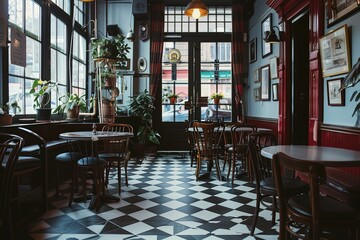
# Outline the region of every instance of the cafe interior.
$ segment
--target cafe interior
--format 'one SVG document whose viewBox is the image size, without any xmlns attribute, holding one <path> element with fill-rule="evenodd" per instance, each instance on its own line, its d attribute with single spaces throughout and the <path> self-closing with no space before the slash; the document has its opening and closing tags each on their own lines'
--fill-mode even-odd
<svg viewBox="0 0 360 240">
<path fill-rule="evenodd" d="M 360 37 L 360 0 L 306 0 L 14 0 L 1 0 L 0 8 L 0 239 L 226 239 L 360 239 L 360 84 L 360 45 L 356 43 Z"/>
</svg>

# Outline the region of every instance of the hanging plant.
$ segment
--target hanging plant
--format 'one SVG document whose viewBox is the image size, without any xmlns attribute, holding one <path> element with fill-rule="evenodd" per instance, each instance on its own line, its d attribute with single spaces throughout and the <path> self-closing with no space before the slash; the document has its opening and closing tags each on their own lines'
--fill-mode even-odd
<svg viewBox="0 0 360 240">
<path fill-rule="evenodd" d="M 125 41 L 125 37 L 121 35 L 117 35 L 117 36 L 110 38 L 101 38 L 95 39 L 91 41 L 91 54 L 93 59 L 104 58 L 112 59 L 120 63 L 120 65 L 125 63 L 128 59 L 127 57 L 127 53 L 129 53 L 130 48 L 128 45 Z"/>
</svg>

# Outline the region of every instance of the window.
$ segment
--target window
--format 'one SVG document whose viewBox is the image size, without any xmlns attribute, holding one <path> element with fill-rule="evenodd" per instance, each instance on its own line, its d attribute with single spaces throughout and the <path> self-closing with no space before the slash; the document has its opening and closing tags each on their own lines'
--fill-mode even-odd
<svg viewBox="0 0 360 240">
<path fill-rule="evenodd" d="M 221 32 L 232 33 L 232 11 L 231 7 L 227 6 L 219 6 L 209 7 L 209 12 L 208 16 L 199 18 L 198 20 L 188 17 L 184 15 L 185 6 L 166 6 L 164 15 L 165 21 L 164 25 L 165 29 L 165 32 L 178 33 L 188 33 L 203 32 L 210 33 Z"/>
<path fill-rule="evenodd" d="M 73 64 L 72 71 L 73 69 L 72 78 L 72 93 L 76 93 L 80 96 L 84 94 L 85 94 L 86 82 L 86 39 L 78 34 L 80 33 L 74 32 L 73 41 Z"/>
<path fill-rule="evenodd" d="M 70 0 L 50 0 L 54 3 L 67 13 L 69 16 L 70 14 Z"/>
<path fill-rule="evenodd" d="M 84 4 L 79 0 L 51 0 L 49 9 L 52 11 L 47 15 L 42 17 L 43 9 L 48 8 L 48 1 L 28 0 L 9 0 L 9 37 L 11 34 L 11 29 L 15 27 L 26 34 L 26 67 L 11 64 L 11 53 L 9 53 L 9 100 L 18 99 L 22 112 L 17 114 L 34 114 L 33 103 L 33 96 L 28 94 L 35 79 L 51 79 L 52 82 L 58 83 L 58 93 L 52 92 L 51 103 L 52 109 L 56 106 L 59 97 L 69 91 L 73 91 L 79 94 L 85 93 L 86 83 L 86 44 L 85 33 L 81 26 L 83 25 L 85 13 Z M 76 32 L 74 29 L 72 40 L 68 34 L 69 30 L 73 29 L 70 9 L 72 1 L 74 4 L 74 15 Z M 72 49 L 72 54 L 68 55 L 71 39 L 75 48 Z M 41 37 L 42 32 L 51 34 Z M 49 36 L 51 39 L 42 39 Z M 48 30 L 43 28 L 48 26 Z M 48 71 L 50 63 L 50 72 Z M 68 76 L 71 75 L 72 79 Z"/>
<path fill-rule="evenodd" d="M 58 93 L 56 94 L 55 101 L 52 101 L 52 108 L 56 107 L 59 96 L 66 94 L 67 90 L 67 68 L 68 70 L 67 61 L 67 54 L 66 56 L 67 48 L 67 40 L 66 42 L 67 37 L 66 26 L 64 22 L 57 18 L 51 13 L 51 33 L 50 37 L 51 41 L 51 53 L 50 57 L 51 67 L 51 81 L 58 83 Z"/>
<path fill-rule="evenodd" d="M 30 90 L 34 79 L 39 79 L 41 74 L 41 46 L 42 42 L 41 29 L 41 7 L 34 0 L 9 0 L 9 26 L 10 24 L 9 35 L 11 34 L 11 29 L 16 28 L 26 34 L 26 67 L 11 64 L 11 51 L 9 54 L 9 101 L 17 99 L 22 110 L 21 114 L 35 113 L 32 106 L 33 102 L 31 96 L 26 95 Z"/>
</svg>

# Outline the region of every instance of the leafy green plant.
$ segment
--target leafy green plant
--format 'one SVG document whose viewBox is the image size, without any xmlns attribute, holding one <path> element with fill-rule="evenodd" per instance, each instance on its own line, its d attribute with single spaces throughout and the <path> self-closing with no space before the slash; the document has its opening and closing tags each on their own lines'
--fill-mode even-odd
<svg viewBox="0 0 360 240">
<path fill-rule="evenodd" d="M 80 109 L 80 111 L 85 112 L 86 110 L 86 102 L 84 98 L 85 95 L 79 96 L 75 93 L 72 94 L 68 93 L 67 94 L 60 97 L 59 100 L 59 105 L 55 108 L 54 113 L 58 113 L 61 114 L 68 111 L 68 110 L 72 110 L 75 106 L 78 106 Z"/>
<path fill-rule="evenodd" d="M 136 96 L 131 96 L 130 103 L 129 107 L 131 115 L 136 116 L 141 118 L 141 123 L 138 129 L 137 135 L 137 139 L 139 143 L 144 143 L 151 142 L 155 144 L 160 144 L 159 138 L 161 137 L 159 133 L 154 130 L 152 126 L 152 115 L 155 108 L 153 102 L 154 104 L 154 98 L 149 94 L 147 90 L 143 90 L 145 91 L 141 92 Z"/>
<path fill-rule="evenodd" d="M 224 97 L 223 93 L 214 93 L 211 95 L 211 99 L 216 99 L 214 98 L 222 99 Z"/>
<path fill-rule="evenodd" d="M 93 59 L 102 58 L 108 58 L 116 60 L 120 65 L 121 67 L 125 66 L 126 63 L 125 63 L 128 59 L 126 55 L 129 51 L 130 47 L 128 45 L 125 41 L 125 37 L 121 35 L 117 35 L 117 36 L 110 38 L 101 38 L 95 39 L 91 41 L 91 51 L 92 57 Z"/>
<path fill-rule="evenodd" d="M 178 98 L 179 96 L 177 94 L 173 93 L 169 94 L 166 96 L 169 98 Z"/>
<path fill-rule="evenodd" d="M 52 83 L 51 81 L 38 79 L 34 81 L 32 87 L 30 90 L 29 94 L 32 94 L 34 97 L 34 101 L 33 105 L 34 109 L 37 108 L 45 108 L 48 103 L 49 103 L 50 99 L 50 94 L 51 90 L 57 90 L 57 83 Z"/>
</svg>

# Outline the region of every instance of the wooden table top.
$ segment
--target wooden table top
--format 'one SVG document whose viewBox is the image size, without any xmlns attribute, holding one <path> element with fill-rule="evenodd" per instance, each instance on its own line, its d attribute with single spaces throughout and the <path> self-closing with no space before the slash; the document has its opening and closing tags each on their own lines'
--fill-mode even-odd
<svg viewBox="0 0 360 240">
<path fill-rule="evenodd" d="M 319 163 L 329 167 L 337 167 L 356 166 L 360 166 L 360 152 L 358 151 L 351 150 L 339 148 L 318 146 L 294 145 L 278 145 L 266 147 L 261 150 L 261 155 L 267 158 L 271 159 L 274 154 L 281 152 L 294 158 Z"/>
</svg>

